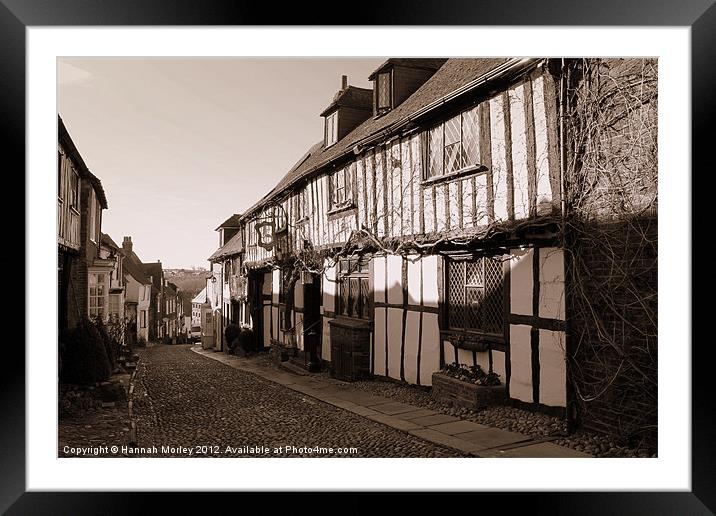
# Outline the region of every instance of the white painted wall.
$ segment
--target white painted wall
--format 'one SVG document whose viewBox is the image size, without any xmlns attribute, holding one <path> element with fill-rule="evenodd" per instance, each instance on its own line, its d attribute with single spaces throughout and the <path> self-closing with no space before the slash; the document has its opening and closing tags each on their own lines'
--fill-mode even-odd
<svg viewBox="0 0 716 516">
<path fill-rule="evenodd" d="M 336 308 L 336 302 L 335 298 L 336 292 L 336 282 L 337 266 L 326 261 L 326 266 L 322 278 L 323 310 L 330 312 L 335 312 Z"/>
<path fill-rule="evenodd" d="M 439 283 L 438 272 L 438 263 L 442 258 L 434 255 L 422 257 L 423 289 L 423 305 L 437 308 L 439 305 L 439 292 L 438 287 Z"/>
<path fill-rule="evenodd" d="M 509 386 L 510 396 L 516 399 L 531 403 L 533 401 L 532 382 L 531 337 L 530 336 L 531 327 L 527 325 L 510 325 L 510 344 L 511 366 L 511 373 Z"/>
<path fill-rule="evenodd" d="M 420 326 L 420 312 L 408 311 L 406 317 L 405 337 L 404 358 L 403 360 L 405 381 L 412 384 L 418 383 L 418 350 Z"/>
<path fill-rule="evenodd" d="M 400 379 L 401 365 L 402 328 L 402 322 L 403 310 L 396 308 L 388 308 L 387 320 L 388 328 L 388 342 L 387 346 L 388 360 L 388 376 L 395 379 Z"/>
<path fill-rule="evenodd" d="M 564 294 L 564 259 L 563 250 L 556 248 L 542 248 L 539 253 L 540 269 L 540 276 L 539 317 L 565 320 Z"/>
<path fill-rule="evenodd" d="M 438 321 L 438 315 L 434 313 L 427 313 L 423 313 L 422 332 L 420 374 L 420 384 L 428 386 L 432 385 L 432 373 L 440 370 L 440 339 Z"/>
<path fill-rule="evenodd" d="M 511 256 L 509 264 L 510 266 L 510 295 L 511 313 L 515 314 L 533 316 L 533 248 L 527 249 L 510 249 Z"/>
<path fill-rule="evenodd" d="M 402 274 L 402 266 L 403 260 L 400 255 L 391 255 L 393 254 L 387 256 L 387 299 L 389 304 L 403 304 Z"/>
</svg>

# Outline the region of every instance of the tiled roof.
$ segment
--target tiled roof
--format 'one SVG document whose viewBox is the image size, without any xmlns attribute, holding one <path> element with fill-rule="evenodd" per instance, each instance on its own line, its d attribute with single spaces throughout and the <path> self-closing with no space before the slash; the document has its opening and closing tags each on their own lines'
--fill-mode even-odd
<svg viewBox="0 0 716 516">
<path fill-rule="evenodd" d="M 142 263 L 141 266 L 147 276 L 152 276 L 154 286 L 158 289 L 161 287 L 162 272 L 162 266 L 160 262 L 152 262 L 150 263 Z"/>
<path fill-rule="evenodd" d="M 101 234 L 101 243 L 106 245 L 109 247 L 116 249 L 120 249 L 119 247 L 108 234 L 102 233 Z"/>
<path fill-rule="evenodd" d="M 134 252 L 127 252 L 121 248 L 119 250 L 124 257 L 123 264 L 123 271 L 130 274 L 137 281 L 142 284 L 149 284 L 150 280 L 144 272 L 141 262 Z"/>
<path fill-rule="evenodd" d="M 234 214 L 226 220 L 214 230 L 218 230 L 222 228 L 234 228 L 239 227 L 239 222 L 242 214 Z"/>
<path fill-rule="evenodd" d="M 191 303 L 197 303 L 202 304 L 206 301 L 207 295 L 206 291 L 206 287 L 205 287 L 192 299 Z"/>
<path fill-rule="evenodd" d="M 436 70 L 445 63 L 447 59 L 443 58 L 389 58 L 371 73 L 368 79 L 373 80 L 378 73 L 392 66 L 400 66 Z"/>
<path fill-rule="evenodd" d="M 226 244 L 215 251 L 208 259 L 208 261 L 214 261 L 224 257 L 232 256 L 240 253 L 243 249 L 242 241 L 241 232 L 239 232 L 231 238 Z"/>
<path fill-rule="evenodd" d="M 401 104 L 383 116 L 376 118 L 369 118 L 350 133 L 336 143 L 326 149 L 322 143 L 316 144 L 309 150 L 308 155 L 288 172 L 268 194 L 243 213 L 246 218 L 256 209 L 279 194 L 293 184 L 317 171 L 332 161 L 352 152 L 356 145 L 370 137 L 383 133 L 387 137 L 396 126 L 430 104 L 441 100 L 465 85 L 481 77 L 509 60 L 504 58 L 461 58 L 447 60 L 425 83 Z"/>
<path fill-rule="evenodd" d="M 353 86 L 349 86 L 345 89 L 339 90 L 330 105 L 320 113 L 320 116 L 324 116 L 337 107 L 347 107 L 369 111 L 372 111 L 373 93 L 372 89 L 361 88 Z"/>
<path fill-rule="evenodd" d="M 107 209 L 108 205 L 106 196 L 100 180 L 95 175 L 91 173 L 71 138 L 61 118 L 58 113 L 58 141 L 60 141 L 74 161 L 76 165 L 80 168 L 79 172 L 81 177 L 89 181 L 92 185 L 99 199 L 102 208 Z"/>
</svg>

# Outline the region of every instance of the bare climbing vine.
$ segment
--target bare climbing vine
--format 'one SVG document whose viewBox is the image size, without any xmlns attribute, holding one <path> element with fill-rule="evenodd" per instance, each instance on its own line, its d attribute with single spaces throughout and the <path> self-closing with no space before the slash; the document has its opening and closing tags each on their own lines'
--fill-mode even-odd
<svg viewBox="0 0 716 516">
<path fill-rule="evenodd" d="M 564 71 L 566 78 L 565 96 L 567 111 L 563 119 L 565 140 L 563 246 L 568 254 L 566 272 L 568 319 L 573 340 L 570 347 L 569 372 L 580 415 L 589 426 L 608 430 L 621 436 L 656 444 L 657 411 L 657 139 L 657 60 L 582 59 L 568 63 Z"/>
</svg>

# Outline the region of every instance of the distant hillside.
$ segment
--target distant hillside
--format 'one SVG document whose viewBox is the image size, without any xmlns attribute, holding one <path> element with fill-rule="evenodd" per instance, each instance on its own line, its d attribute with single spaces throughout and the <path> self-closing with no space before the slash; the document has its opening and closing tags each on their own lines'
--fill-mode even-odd
<svg viewBox="0 0 716 516">
<path fill-rule="evenodd" d="M 199 293 L 206 285 L 206 277 L 209 271 L 205 269 L 164 269 L 164 275 L 166 280 L 175 284 L 179 287 L 180 292 L 185 293 L 192 297 Z"/>
</svg>

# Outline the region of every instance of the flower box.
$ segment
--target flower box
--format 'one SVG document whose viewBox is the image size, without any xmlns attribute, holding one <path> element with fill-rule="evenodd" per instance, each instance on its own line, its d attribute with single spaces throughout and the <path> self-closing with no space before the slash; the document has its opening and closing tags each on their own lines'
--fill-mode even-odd
<svg viewBox="0 0 716 516">
<path fill-rule="evenodd" d="M 485 386 L 471 383 L 457 379 L 441 373 L 434 373 L 432 376 L 432 398 L 436 401 L 446 404 L 475 410 L 489 406 L 504 404 L 507 398 L 505 385 L 489 386 Z"/>
</svg>

